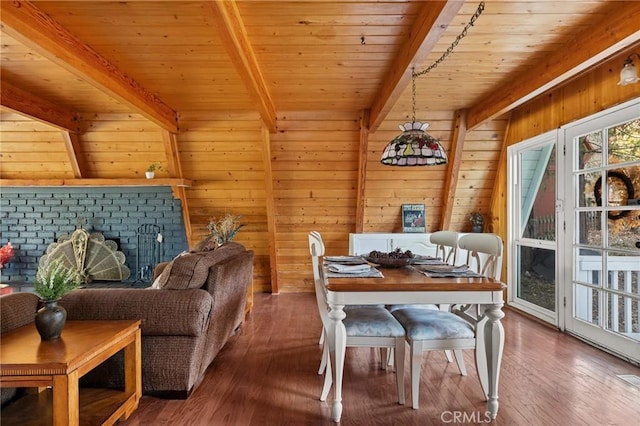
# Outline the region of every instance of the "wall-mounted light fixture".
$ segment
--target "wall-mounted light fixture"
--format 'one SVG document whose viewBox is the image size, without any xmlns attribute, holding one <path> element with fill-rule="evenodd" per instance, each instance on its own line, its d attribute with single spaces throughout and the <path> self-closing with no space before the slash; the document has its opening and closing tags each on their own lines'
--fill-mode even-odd
<svg viewBox="0 0 640 426">
<path fill-rule="evenodd" d="M 636 67 L 633 62 L 632 57 L 635 55 L 640 60 L 640 54 L 636 53 L 631 53 L 626 59 L 623 67 L 620 73 L 620 80 L 617 85 L 626 85 L 635 83 L 639 81 L 638 72 Z"/>
</svg>

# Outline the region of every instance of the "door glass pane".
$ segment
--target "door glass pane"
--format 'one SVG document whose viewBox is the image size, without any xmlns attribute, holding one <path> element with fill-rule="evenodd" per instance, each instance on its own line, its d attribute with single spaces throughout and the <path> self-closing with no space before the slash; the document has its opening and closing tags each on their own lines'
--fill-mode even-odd
<svg viewBox="0 0 640 426">
<path fill-rule="evenodd" d="M 611 331 L 622 334 L 635 340 L 640 340 L 640 328 L 638 322 L 638 311 L 639 303 L 637 298 L 633 299 L 630 297 L 613 294 L 609 294 L 609 298 L 607 307 L 608 311 L 606 328 Z"/>
<path fill-rule="evenodd" d="M 576 284 L 574 287 L 575 291 L 574 298 L 574 302 L 575 310 L 574 314 L 575 318 L 594 324 L 599 324 L 600 313 L 599 300 L 599 290 L 586 286 Z"/>
<path fill-rule="evenodd" d="M 637 142 L 640 141 L 640 120 L 632 120 L 622 124 L 609 128 L 607 132 L 608 142 L 608 164 L 614 164 L 640 160 L 640 144 Z"/>
<path fill-rule="evenodd" d="M 587 283 L 600 286 L 602 282 L 602 252 L 598 250 L 579 248 L 575 251 L 578 253 L 575 257 L 576 261 L 575 276 L 574 280 L 584 283 Z"/>
<path fill-rule="evenodd" d="M 638 278 L 640 275 L 640 255 L 634 255 L 623 252 L 608 252 L 606 264 L 607 266 L 607 287 L 611 289 L 626 293 L 638 295 Z"/>
<path fill-rule="evenodd" d="M 577 216 L 578 217 L 576 227 L 576 231 L 577 243 L 584 245 L 596 247 L 602 247 L 601 236 L 601 212 L 595 211 L 587 211 L 585 212 L 579 212 Z"/>
<path fill-rule="evenodd" d="M 528 238 L 539 240 L 555 241 L 555 209 L 556 189 L 555 144 L 529 150 L 523 153 L 521 162 L 522 180 L 521 212 L 525 225 L 522 236 Z"/>
<path fill-rule="evenodd" d="M 577 163 L 577 169 L 580 170 L 598 167 L 602 165 L 603 142 L 602 131 L 599 130 L 592 133 L 582 136 L 578 138 Z"/>
<path fill-rule="evenodd" d="M 555 279 L 555 251 L 546 249 L 535 248 L 523 246 L 519 246 L 519 260 L 518 287 L 518 298 L 522 299 L 551 311 L 555 311 L 555 296 L 556 292 Z"/>
<path fill-rule="evenodd" d="M 578 198 L 578 207 L 595 207 L 599 205 L 596 199 L 596 190 L 595 192 L 596 184 L 600 181 L 601 175 L 600 171 L 582 174 L 577 175 L 579 191 L 575 194 Z"/>
</svg>

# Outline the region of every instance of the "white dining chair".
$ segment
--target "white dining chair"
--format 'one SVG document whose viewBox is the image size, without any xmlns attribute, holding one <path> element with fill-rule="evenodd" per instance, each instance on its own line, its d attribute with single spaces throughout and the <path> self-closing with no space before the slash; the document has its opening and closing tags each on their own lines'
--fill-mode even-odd
<svg viewBox="0 0 640 426">
<path fill-rule="evenodd" d="M 472 233 L 460 236 L 458 240 L 458 247 L 467 251 L 467 255 L 466 264 L 471 268 L 475 267 L 477 273 L 496 280 L 500 280 L 502 269 L 502 260 L 503 244 L 502 239 L 498 235 L 491 233 Z"/>
<path fill-rule="evenodd" d="M 429 350 L 453 350 L 461 375 L 466 376 L 462 350 L 467 349 L 475 349 L 477 339 L 484 340 L 484 325 L 485 319 L 482 310 L 476 305 L 457 305 L 451 308 L 451 312 L 408 308 L 395 310 L 393 314 L 404 327 L 407 341 L 410 345 L 412 404 L 414 410 L 418 408 L 419 385 L 421 372 L 422 352 Z M 478 274 L 494 279 L 499 280 L 502 261 L 502 241 L 498 235 L 487 233 L 461 235 L 458 240 L 458 247 L 467 251 L 467 265 L 475 268 Z M 487 371 L 487 367 L 483 357 L 476 356 L 476 367 L 479 377 Z M 486 380 L 481 379 L 480 382 L 486 397 L 488 391 Z"/>
<path fill-rule="evenodd" d="M 322 279 L 322 274 L 323 269 L 320 260 L 325 254 L 325 246 L 321 234 L 317 231 L 311 231 L 309 234 L 309 245 L 311 256 L 314 281 Z M 364 307 L 371 307 L 373 306 L 380 307 L 384 305 L 348 305 L 343 308 L 346 314 L 349 310 Z M 317 374 L 322 374 L 326 365 L 326 358 L 323 357 Z M 324 328 L 323 326 L 319 340 L 319 344 L 324 344 L 325 336 Z M 389 355 L 385 357 L 391 360 L 393 356 Z M 391 365 L 389 362 L 385 365 Z"/>
<path fill-rule="evenodd" d="M 398 399 L 400 404 L 405 404 L 404 379 L 405 337 L 404 329 L 388 310 L 380 306 L 362 306 L 349 308 L 343 321 L 346 331 L 346 347 L 371 347 L 389 349 L 394 350 L 396 359 L 395 368 Z M 315 269 L 314 276 L 314 284 L 318 308 L 325 335 L 322 354 L 325 377 L 320 399 L 325 402 L 332 384 L 332 373 L 330 359 L 330 353 L 333 349 L 333 342 L 327 339 L 331 325 L 327 300 L 326 279 L 322 265 L 322 257 L 324 253 L 324 245 L 319 233 L 315 232 L 309 233 L 309 242 L 312 264 Z M 386 369 L 386 354 L 382 354 L 381 359 L 381 368 Z"/>
<path fill-rule="evenodd" d="M 436 231 L 430 235 L 430 242 L 436 245 L 436 257 L 440 256 L 445 263 L 452 265 L 456 265 L 458 246 L 458 240 L 459 236 L 458 232 L 442 230 L 443 231 Z"/>
<path fill-rule="evenodd" d="M 410 348 L 410 369 L 412 406 L 415 410 L 419 408 L 419 389 L 423 352 L 432 350 L 443 351 L 451 350 L 454 354 L 462 375 L 466 375 L 462 354 L 462 349 L 475 349 L 476 342 L 474 326 L 452 312 L 411 308 L 405 308 L 393 311 L 392 315 L 401 323 L 405 330 L 406 338 Z"/>
</svg>

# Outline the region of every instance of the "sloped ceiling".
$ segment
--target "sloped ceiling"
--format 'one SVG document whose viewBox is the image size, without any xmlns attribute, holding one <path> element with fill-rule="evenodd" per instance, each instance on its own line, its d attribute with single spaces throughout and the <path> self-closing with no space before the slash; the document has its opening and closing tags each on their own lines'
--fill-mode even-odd
<svg viewBox="0 0 640 426">
<path fill-rule="evenodd" d="M 390 1 L 224 1 L 80 1 L 2 2 L 2 80 L 67 109 L 83 113 L 136 111 L 136 105 L 123 100 L 113 81 L 121 80 L 133 95 L 153 97 L 152 102 L 172 112 L 199 110 L 237 111 L 258 110 L 274 131 L 277 112 L 296 110 L 372 110 L 372 125 L 379 124 L 391 108 L 410 109 L 409 88 L 411 68 L 423 69 L 442 55 L 478 8 L 478 2 Z M 472 125 L 504 111 L 544 87 L 558 84 L 586 68 L 637 41 L 638 2 L 582 1 L 489 1 L 479 19 L 452 55 L 416 83 L 421 109 L 440 111 L 470 109 Z M 523 87 L 510 85 L 514 75 L 531 74 L 533 78 Z"/>
</svg>

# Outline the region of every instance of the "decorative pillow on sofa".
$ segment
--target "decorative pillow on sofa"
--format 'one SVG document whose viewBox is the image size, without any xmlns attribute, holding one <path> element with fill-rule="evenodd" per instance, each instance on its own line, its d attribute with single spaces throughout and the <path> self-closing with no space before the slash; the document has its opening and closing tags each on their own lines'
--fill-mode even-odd
<svg viewBox="0 0 640 426">
<path fill-rule="evenodd" d="M 190 251 L 191 253 L 204 252 L 210 251 L 216 249 L 217 247 L 217 242 L 215 237 L 211 235 L 200 242 Z"/>
<path fill-rule="evenodd" d="M 155 281 L 153 287 L 161 289 L 198 289 L 203 286 L 208 277 L 210 267 L 224 259 L 236 253 L 245 250 L 242 245 L 235 243 L 228 243 L 212 251 L 199 252 L 195 253 L 191 252 L 180 255 L 169 263 Z"/>
</svg>

